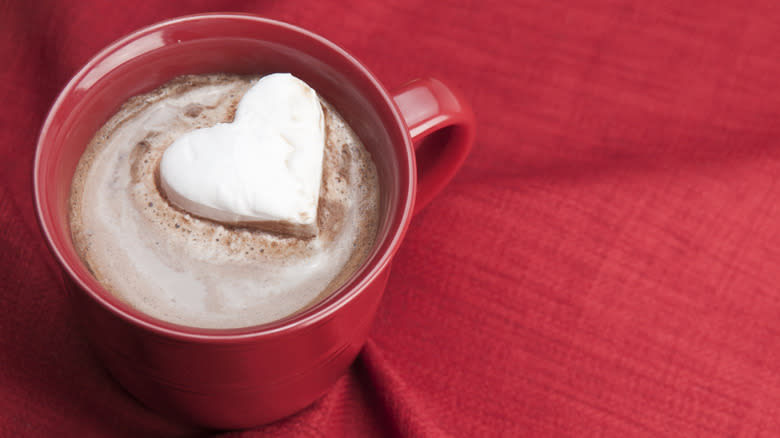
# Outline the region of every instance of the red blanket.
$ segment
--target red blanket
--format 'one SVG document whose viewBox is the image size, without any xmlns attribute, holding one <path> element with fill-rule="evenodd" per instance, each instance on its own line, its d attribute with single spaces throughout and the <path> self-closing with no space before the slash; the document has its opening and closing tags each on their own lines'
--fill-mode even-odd
<svg viewBox="0 0 780 438">
<path fill-rule="evenodd" d="M 450 186 L 415 218 L 398 256 L 368 344 L 346 376 L 323 398 L 298 415 L 269 426 L 231 435 L 250 437 L 371 436 L 386 437 L 591 436 L 772 437 L 780 435 L 780 91 L 780 4 L 772 0 L 698 3 L 674 1 L 535 1 L 436 2 L 417 0 L 386 2 L 173 2 L 169 1 L 0 1 L 0 283 L 0 436 L 156 437 L 213 435 L 160 417 L 125 394 L 92 357 L 59 286 L 59 270 L 46 249 L 34 217 L 31 195 L 31 164 L 36 136 L 50 104 L 73 73 L 101 48 L 134 29 L 173 16 L 217 10 L 246 11 L 300 25 L 335 41 L 365 63 L 391 89 L 417 76 L 436 76 L 460 88 L 473 105 L 479 127 L 474 151 Z"/>
</svg>

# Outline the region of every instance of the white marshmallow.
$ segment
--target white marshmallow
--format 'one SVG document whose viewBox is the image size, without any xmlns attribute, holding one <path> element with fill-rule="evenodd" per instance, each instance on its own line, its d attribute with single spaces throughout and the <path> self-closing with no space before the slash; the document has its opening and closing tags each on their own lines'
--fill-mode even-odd
<svg viewBox="0 0 780 438">
<path fill-rule="evenodd" d="M 276 221 L 305 226 L 316 224 L 317 207 L 321 182 L 325 138 L 324 115 L 316 92 L 304 82 L 287 73 L 278 73 L 263 77 L 247 91 L 239 103 L 234 121 L 190 132 L 179 137 L 164 152 L 160 165 L 160 176 L 162 189 L 173 204 L 193 214 L 226 223 L 238 223 Z"/>
</svg>

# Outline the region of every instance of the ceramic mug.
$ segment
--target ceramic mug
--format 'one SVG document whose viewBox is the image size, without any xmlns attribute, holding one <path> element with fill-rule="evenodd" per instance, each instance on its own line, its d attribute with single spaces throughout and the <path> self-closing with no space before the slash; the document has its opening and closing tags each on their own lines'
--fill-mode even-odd
<svg viewBox="0 0 780 438">
<path fill-rule="evenodd" d="M 214 428 L 243 428 L 266 423 L 288 416 L 315 401 L 346 371 L 363 346 L 386 284 L 391 263 L 413 215 L 443 188 L 462 164 L 474 139 L 474 116 L 458 94 L 435 79 L 416 80 L 390 94 L 366 67 L 338 46 L 313 33 L 285 23 L 244 14 L 203 14 L 168 20 L 133 33 L 108 46 L 88 62 L 65 87 L 50 110 L 38 140 L 34 166 L 34 195 L 38 218 L 49 247 L 63 269 L 63 279 L 79 321 L 94 350 L 114 378 L 136 398 L 156 411 L 197 425 Z M 248 74 L 289 72 L 305 81 L 337 109 L 361 139 L 375 161 L 380 181 L 380 223 L 376 243 L 362 267 L 336 292 L 308 310 L 271 323 L 239 329 L 206 329 L 178 326 L 143 314 L 109 294 L 92 276 L 74 250 L 68 223 L 68 202 L 71 180 L 79 159 L 92 136 L 128 98 L 151 90 L 179 75 L 217 72 Z"/>
</svg>

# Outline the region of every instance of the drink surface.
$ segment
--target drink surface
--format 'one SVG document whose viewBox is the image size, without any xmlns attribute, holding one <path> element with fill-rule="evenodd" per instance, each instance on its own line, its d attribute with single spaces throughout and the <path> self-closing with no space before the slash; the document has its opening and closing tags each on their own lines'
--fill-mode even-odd
<svg viewBox="0 0 780 438">
<path fill-rule="evenodd" d="M 165 148 L 183 133 L 231 120 L 242 95 L 259 78 L 217 74 L 179 77 L 152 92 L 131 98 L 95 135 L 81 159 L 73 179 L 70 204 L 70 228 L 78 254 L 98 280 L 111 293 L 144 313 L 176 324 L 208 328 L 236 328 L 271 322 L 302 310 L 331 294 L 359 268 L 373 246 L 378 224 L 379 185 L 375 166 L 364 146 L 334 108 L 323 101 L 326 135 L 316 237 L 304 239 L 270 233 L 249 227 L 227 225 L 196 217 L 171 205 L 159 191 L 158 163 Z"/>
</svg>

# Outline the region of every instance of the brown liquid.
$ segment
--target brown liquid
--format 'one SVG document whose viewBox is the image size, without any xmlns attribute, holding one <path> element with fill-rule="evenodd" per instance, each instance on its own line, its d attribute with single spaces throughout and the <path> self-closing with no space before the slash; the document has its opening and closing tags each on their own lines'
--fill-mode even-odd
<svg viewBox="0 0 780 438">
<path fill-rule="evenodd" d="M 70 207 L 71 232 L 79 255 L 99 281 L 113 294 L 144 313 L 170 322 L 197 327 L 226 328 L 249 326 L 273 321 L 305 309 L 332 293 L 360 267 L 373 245 L 377 228 L 379 188 L 375 165 L 357 137 L 334 109 L 323 102 L 326 125 L 326 142 L 318 214 L 318 236 L 303 240 L 244 227 L 228 226 L 190 215 L 170 205 L 159 192 L 156 176 L 158 162 L 165 148 L 182 133 L 231 120 L 241 96 L 259 78 L 228 75 L 180 76 L 152 92 L 131 98 L 96 134 L 83 155 L 73 179 Z"/>
</svg>

